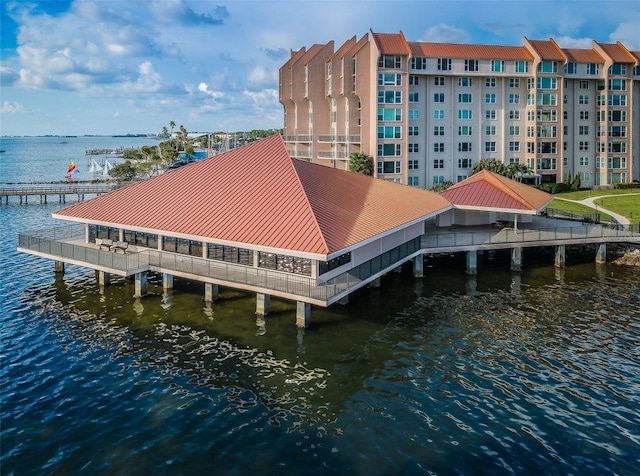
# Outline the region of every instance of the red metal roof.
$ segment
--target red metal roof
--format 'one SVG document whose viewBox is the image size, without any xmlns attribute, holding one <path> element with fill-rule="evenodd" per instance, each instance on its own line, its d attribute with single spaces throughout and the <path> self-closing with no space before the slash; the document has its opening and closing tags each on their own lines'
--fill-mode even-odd
<svg viewBox="0 0 640 476">
<path fill-rule="evenodd" d="M 552 60 L 563 61 L 566 59 L 562 51 L 558 46 L 552 39 L 548 40 L 529 40 L 525 38 L 531 46 L 539 55 L 542 60 Z"/>
<path fill-rule="evenodd" d="M 525 47 L 463 44 L 440 43 L 410 42 L 409 44 L 412 56 L 423 57 L 436 57 L 459 58 L 482 59 L 527 60 L 532 60 L 533 56 Z"/>
<path fill-rule="evenodd" d="M 521 183 L 496 174 L 484 169 L 440 193 L 455 206 L 470 208 L 476 208 L 500 210 L 521 210 L 525 212 L 536 212 L 546 206 L 552 198 L 550 194 Z"/>
<path fill-rule="evenodd" d="M 435 193 L 327 167 L 291 159 L 281 136 L 275 135 L 223 154 L 202 160 L 147 180 L 74 205 L 54 213 L 54 217 L 85 223 L 100 224 L 173 236 L 191 237 L 306 253 L 327 255 L 451 206 L 447 200 Z"/>
<path fill-rule="evenodd" d="M 569 62 L 584 63 L 596 63 L 603 64 L 604 60 L 600 54 L 594 50 L 590 49 L 564 49 L 563 47 L 562 51 L 566 55 Z"/>
<path fill-rule="evenodd" d="M 613 44 L 609 44 L 597 43 L 609 57 L 611 57 L 614 63 L 635 63 L 635 59 L 631 53 L 619 42 Z"/>
<path fill-rule="evenodd" d="M 408 45 L 402 32 L 397 34 L 381 33 L 372 33 L 373 38 L 379 50 L 380 54 L 391 55 L 402 55 L 407 56 L 411 53 Z"/>
</svg>

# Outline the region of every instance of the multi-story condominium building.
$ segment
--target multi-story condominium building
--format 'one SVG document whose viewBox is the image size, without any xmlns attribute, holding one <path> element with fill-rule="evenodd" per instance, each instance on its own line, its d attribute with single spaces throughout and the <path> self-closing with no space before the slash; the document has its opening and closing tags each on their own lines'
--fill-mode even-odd
<svg viewBox="0 0 640 476">
<path fill-rule="evenodd" d="M 402 33 L 383 34 L 370 31 L 358 41 L 354 36 L 334 51 L 334 41 L 292 51 L 290 59 L 280 68 L 280 100 L 284 108 L 284 136 L 291 156 L 343 169 L 348 168 L 349 155 L 360 150 L 374 158 L 376 177 L 424 188 L 446 181 L 457 182 L 466 178 L 480 159 L 495 158 L 504 162 L 526 164 L 542 182 L 557 182 L 579 175 L 583 187 L 604 186 L 640 179 L 640 51 L 630 51 L 621 43 L 605 44 L 594 41 L 591 49 L 561 49 L 554 40 L 524 40 L 523 46 L 501 46 L 408 42 Z"/>
</svg>

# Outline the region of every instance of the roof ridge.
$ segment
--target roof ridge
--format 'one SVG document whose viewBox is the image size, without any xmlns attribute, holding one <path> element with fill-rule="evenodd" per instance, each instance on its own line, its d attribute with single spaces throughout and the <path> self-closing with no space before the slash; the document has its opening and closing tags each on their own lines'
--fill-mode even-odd
<svg viewBox="0 0 640 476">
<path fill-rule="evenodd" d="M 489 174 L 493 181 L 497 182 L 501 186 L 497 187 L 503 192 L 515 199 L 522 204 L 526 206 L 530 206 L 529 205 L 526 200 L 523 199 L 519 191 L 515 190 L 513 186 L 510 186 L 502 180 L 508 178 L 487 170 Z M 518 183 L 514 181 L 514 185 Z"/>
</svg>

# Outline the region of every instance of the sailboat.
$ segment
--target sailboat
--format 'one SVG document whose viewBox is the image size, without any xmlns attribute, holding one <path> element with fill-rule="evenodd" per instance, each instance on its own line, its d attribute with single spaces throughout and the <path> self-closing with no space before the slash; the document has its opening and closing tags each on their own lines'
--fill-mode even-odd
<svg viewBox="0 0 640 476">
<path fill-rule="evenodd" d="M 103 167 L 102 170 L 102 175 L 105 176 L 109 175 L 109 171 L 113 168 L 113 165 L 107 160 L 106 159 Z"/>
<path fill-rule="evenodd" d="M 94 159 L 92 159 L 89 169 L 89 173 L 93 175 L 93 174 L 100 173 L 103 171 L 103 167 Z"/>
<path fill-rule="evenodd" d="M 75 165 L 73 161 L 71 161 L 69 165 L 68 170 L 65 176 L 67 178 L 72 178 L 73 174 L 78 173 L 80 172 L 76 165 Z"/>
</svg>

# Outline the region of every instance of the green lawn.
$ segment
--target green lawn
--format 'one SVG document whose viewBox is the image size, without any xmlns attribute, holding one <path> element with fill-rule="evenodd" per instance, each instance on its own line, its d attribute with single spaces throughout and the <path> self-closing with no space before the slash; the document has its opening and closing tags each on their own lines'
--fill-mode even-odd
<svg viewBox="0 0 640 476">
<path fill-rule="evenodd" d="M 632 224 L 640 222 L 640 189 L 621 189 L 619 190 L 599 190 L 570 192 L 555 194 L 554 198 L 563 198 L 571 200 L 580 200 L 591 197 L 605 197 L 603 198 L 598 198 L 596 202 L 598 206 L 602 221 L 607 221 L 611 217 L 601 211 L 601 207 L 621 215 L 629 219 Z M 590 207 L 577 203 L 554 199 L 548 208 L 552 208 L 580 213 L 594 213 L 594 209 Z"/>
<path fill-rule="evenodd" d="M 554 199 L 548 206 L 547 208 L 555 209 L 560 210 L 572 212 L 579 214 L 592 214 L 597 213 L 595 209 L 585 205 L 578 203 L 562 200 Z M 600 221 L 608 221 L 612 218 L 608 214 L 604 213 L 600 210 L 597 211 L 600 213 Z"/>
<path fill-rule="evenodd" d="M 634 189 L 622 189 L 600 190 L 584 190 L 573 192 L 565 192 L 554 195 L 556 197 L 564 198 L 572 200 L 580 200 L 591 197 L 606 196 L 612 195 L 629 194 L 640 194 L 640 188 L 636 188 Z"/>
</svg>

